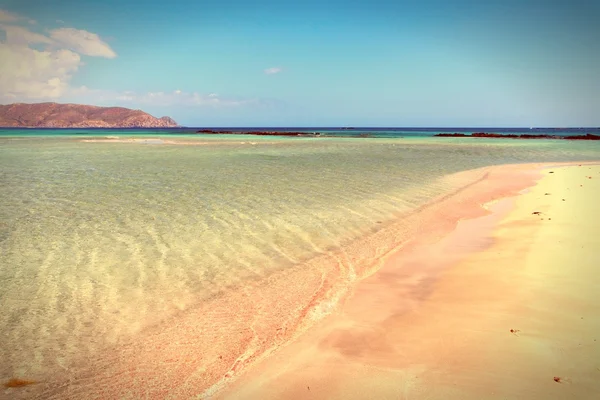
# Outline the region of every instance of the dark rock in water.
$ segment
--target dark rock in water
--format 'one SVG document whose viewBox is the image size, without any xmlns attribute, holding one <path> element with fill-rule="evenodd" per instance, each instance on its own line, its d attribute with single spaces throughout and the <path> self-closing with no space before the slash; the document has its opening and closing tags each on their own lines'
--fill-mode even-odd
<svg viewBox="0 0 600 400">
<path fill-rule="evenodd" d="M 519 135 L 515 134 L 504 134 L 492 133 L 480 132 L 476 132 L 471 134 L 455 133 L 441 133 L 433 135 L 439 137 L 465 137 L 488 138 L 501 138 L 524 139 L 556 139 L 579 140 L 600 140 L 600 136 L 596 135 L 589 134 L 585 135 L 569 136 L 562 137 L 562 136 L 543 134 L 536 135 L 530 134 L 523 134 Z"/>
<path fill-rule="evenodd" d="M 322 135 L 318 132 L 298 132 L 276 131 L 241 131 L 237 132 L 229 131 L 218 131 L 207 129 L 197 130 L 196 133 L 213 134 L 231 134 L 248 135 L 271 136 L 304 136 L 309 137 L 318 136 Z"/>
<path fill-rule="evenodd" d="M 571 140 L 600 140 L 600 135 L 586 134 L 587 135 L 582 135 L 568 136 L 564 137 L 564 139 Z"/>
<path fill-rule="evenodd" d="M 196 131 L 196 133 L 216 134 L 232 134 L 236 132 L 231 131 L 223 131 L 207 129 L 203 129 L 201 130 Z"/>
<path fill-rule="evenodd" d="M 522 134 L 524 135 L 520 135 L 517 137 L 524 139 L 558 139 L 561 137 L 554 135 L 540 135 Z"/>
<path fill-rule="evenodd" d="M 476 137 L 493 138 L 505 138 L 503 137 L 511 138 L 515 138 L 519 136 L 512 134 L 503 135 L 501 134 L 493 133 L 478 132 L 476 133 L 471 134 L 472 137 Z"/>
</svg>

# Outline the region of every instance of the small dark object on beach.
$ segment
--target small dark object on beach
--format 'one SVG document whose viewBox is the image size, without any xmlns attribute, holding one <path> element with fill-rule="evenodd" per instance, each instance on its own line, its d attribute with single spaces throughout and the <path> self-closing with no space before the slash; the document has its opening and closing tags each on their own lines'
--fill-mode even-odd
<svg viewBox="0 0 600 400">
<path fill-rule="evenodd" d="M 556 382 L 559 383 L 561 383 L 562 380 L 561 377 L 556 376 L 552 379 Z"/>
<path fill-rule="evenodd" d="M 308 386 L 307 387 L 307 388 L 310 392 L 310 387 Z"/>
<path fill-rule="evenodd" d="M 516 335 L 519 331 L 520 333 L 520 330 L 514 329 L 510 329 L 510 333 L 514 334 Z"/>
<path fill-rule="evenodd" d="M 554 173 L 554 171 L 550 171 L 549 173 Z"/>
<path fill-rule="evenodd" d="M 36 381 L 19 379 L 17 378 L 13 378 L 5 383 L 4 382 L 4 387 L 9 388 L 13 388 L 26 386 L 38 383 Z"/>
<path fill-rule="evenodd" d="M 545 195 L 550 195 L 550 193 L 545 193 Z"/>
<path fill-rule="evenodd" d="M 541 215 L 541 212 L 536 211 L 531 214 L 533 215 Z"/>
</svg>

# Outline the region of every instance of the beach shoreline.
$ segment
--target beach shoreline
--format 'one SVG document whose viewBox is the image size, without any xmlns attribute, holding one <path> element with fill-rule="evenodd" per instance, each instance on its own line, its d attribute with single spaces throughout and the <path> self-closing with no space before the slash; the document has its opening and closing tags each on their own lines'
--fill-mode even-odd
<svg viewBox="0 0 600 400">
<path fill-rule="evenodd" d="M 250 285 L 243 290 L 220 298 L 218 307 L 199 306 L 146 331 L 125 345 L 107 352 L 98 360 L 87 360 L 85 366 L 72 373 L 61 371 L 35 386 L 8 390 L 15 396 L 53 398 L 119 398 L 125 396 L 146 396 L 151 398 L 236 397 L 233 393 L 246 393 L 248 379 L 260 382 L 258 376 L 269 377 L 267 370 L 276 369 L 286 353 L 294 361 L 293 350 L 323 331 L 321 327 L 330 324 L 329 320 L 345 312 L 355 300 L 368 280 L 381 275 L 383 269 L 400 253 L 409 253 L 434 245 L 454 231 L 459 221 L 498 217 L 498 207 L 507 212 L 507 203 L 503 200 L 492 206 L 496 214 L 480 206 L 500 199 L 511 198 L 533 185 L 544 168 L 574 163 L 533 164 L 492 166 L 450 175 L 446 179 L 462 179 L 469 183 L 456 192 L 443 196 L 412 215 L 410 220 L 397 227 L 386 227 L 369 238 L 381 246 L 369 242 L 370 254 L 365 254 L 364 244 L 346 248 L 343 253 L 325 254 L 309 268 L 292 270 L 277 274 L 261 284 Z M 473 248 L 463 249 L 465 253 L 455 254 L 457 260 L 491 244 L 485 238 Z M 264 392 L 258 392 L 259 397 L 276 398 L 265 380 Z M 403 273 L 418 281 L 420 271 L 405 269 Z M 305 391 L 285 393 L 285 397 L 305 396 Z M 73 385 L 83 381 L 87 382 L 84 387 Z M 323 268 L 337 263 L 337 269 Z M 405 304 L 406 310 L 415 306 Z M 273 382 L 276 388 L 281 382 Z"/>
<path fill-rule="evenodd" d="M 576 164 L 569 166 L 546 165 L 542 170 L 543 178 L 517 196 L 501 198 L 487 205 L 490 214 L 461 221 L 452 232 L 433 244 L 429 243 L 392 255 L 377 273 L 359 283 L 339 314 L 333 316 L 271 359 L 255 368 L 218 397 L 227 399 L 248 398 L 336 398 L 519 399 L 592 399 L 600 390 L 600 342 L 599 302 L 593 295 L 600 285 L 594 266 L 597 258 L 593 250 L 599 243 L 590 233 L 600 231 L 600 216 L 593 206 L 593 198 L 600 195 L 600 167 Z M 582 247 L 574 243 L 578 238 L 585 239 Z M 571 256 L 580 263 L 568 262 Z"/>
</svg>

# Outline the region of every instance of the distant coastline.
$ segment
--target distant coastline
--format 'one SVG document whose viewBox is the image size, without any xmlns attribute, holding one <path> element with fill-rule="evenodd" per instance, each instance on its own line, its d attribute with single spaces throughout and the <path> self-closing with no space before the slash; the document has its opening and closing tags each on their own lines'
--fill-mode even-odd
<svg viewBox="0 0 600 400">
<path fill-rule="evenodd" d="M 157 118 L 140 110 L 136 110 L 120 107 L 104 107 L 76 104 L 42 103 L 15 103 L 6 105 L 0 105 L 0 127 L 5 128 L 40 129 L 101 128 L 105 129 L 142 128 L 172 128 L 180 126 L 171 118 L 166 116 Z"/>
</svg>

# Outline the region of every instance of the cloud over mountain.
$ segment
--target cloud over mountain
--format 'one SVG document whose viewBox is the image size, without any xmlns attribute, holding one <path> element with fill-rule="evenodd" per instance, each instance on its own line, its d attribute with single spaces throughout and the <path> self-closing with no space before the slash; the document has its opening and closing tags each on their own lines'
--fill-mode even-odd
<svg viewBox="0 0 600 400">
<path fill-rule="evenodd" d="M 57 46 L 63 46 L 81 54 L 84 55 L 96 57 L 115 58 L 117 55 L 111 47 L 96 34 L 84 30 L 80 30 L 72 28 L 61 28 L 50 31 L 50 37 Z"/>
</svg>

